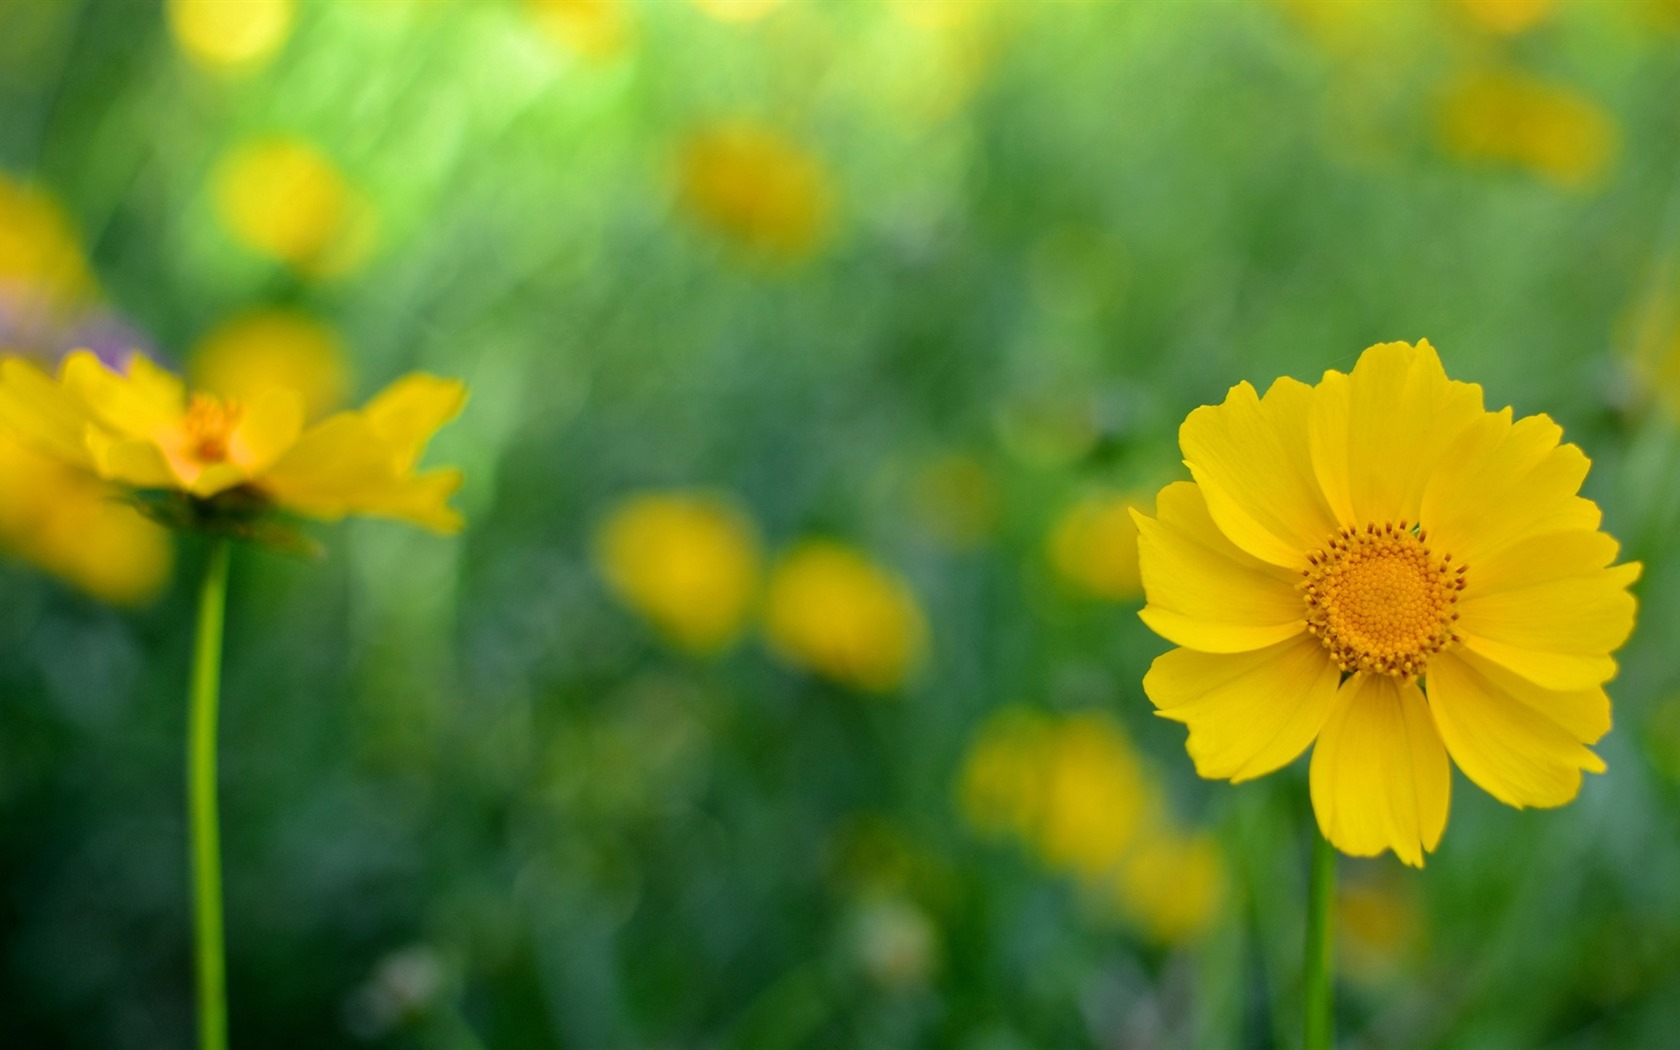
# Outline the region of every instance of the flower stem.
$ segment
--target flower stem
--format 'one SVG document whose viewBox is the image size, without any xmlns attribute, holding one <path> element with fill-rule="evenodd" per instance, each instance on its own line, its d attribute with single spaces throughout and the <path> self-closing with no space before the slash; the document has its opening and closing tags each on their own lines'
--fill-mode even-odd
<svg viewBox="0 0 1680 1050">
<path fill-rule="evenodd" d="M 1312 834 L 1313 844 L 1308 892 L 1305 953 L 1303 963 L 1304 975 L 1304 1050 L 1330 1050 L 1333 1042 L 1333 1016 L 1331 907 L 1334 891 L 1336 859 L 1334 849 L 1315 827 Z"/>
<path fill-rule="evenodd" d="M 227 537 L 211 537 L 201 589 L 191 683 L 187 768 L 187 797 L 191 832 L 191 861 L 194 890 L 199 1050 L 227 1050 L 227 1016 L 217 779 L 217 734 L 220 668 L 230 549 Z"/>
</svg>

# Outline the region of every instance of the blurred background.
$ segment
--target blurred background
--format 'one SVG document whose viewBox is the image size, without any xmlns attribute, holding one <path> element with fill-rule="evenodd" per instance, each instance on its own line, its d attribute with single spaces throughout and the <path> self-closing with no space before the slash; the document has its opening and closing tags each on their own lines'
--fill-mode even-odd
<svg viewBox="0 0 1680 1050">
<path fill-rule="evenodd" d="M 1131 508 L 1178 476 L 1177 422 L 1236 382 L 1348 367 L 1371 342 L 1429 337 L 1455 377 L 1484 383 L 1490 406 L 1553 414 L 1596 463 L 1587 490 L 1645 574 L 1601 775 L 1566 809 L 1517 813 L 1458 779 L 1447 837 L 1424 871 L 1344 860 L 1337 913 L 1343 1045 L 1354 1047 L 1669 1047 L 1680 1016 L 1680 561 L 1680 10 L 1672 0 L 1184 3 L 723 0 L 8 0 L 0 5 L 0 346 L 44 360 L 89 345 L 115 363 L 144 352 L 225 393 L 289 383 L 322 415 L 415 368 L 465 378 L 474 398 L 428 459 L 465 468 L 466 533 L 450 540 L 375 521 L 314 528 L 319 560 L 245 547 L 236 556 L 221 729 L 233 1037 L 240 1048 L 1233 1048 L 1295 1045 L 1306 835 L 1305 764 L 1240 788 L 1196 781 L 1177 725 L 1153 718 L 1138 681 L 1163 644 L 1142 627 Z M 181 756 L 192 599 L 203 551 L 8 440 L 0 451 L 0 1030 L 11 1047 L 160 1048 L 190 1045 L 193 1007 Z"/>
</svg>

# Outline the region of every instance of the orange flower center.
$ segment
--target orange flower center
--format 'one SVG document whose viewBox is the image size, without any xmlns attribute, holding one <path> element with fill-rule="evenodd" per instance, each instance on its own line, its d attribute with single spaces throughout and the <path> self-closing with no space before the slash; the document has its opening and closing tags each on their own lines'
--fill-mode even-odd
<svg viewBox="0 0 1680 1050">
<path fill-rule="evenodd" d="M 1466 565 L 1451 565 L 1452 555 L 1437 556 L 1428 548 L 1426 531 L 1412 532 L 1404 522 L 1367 525 L 1364 531 L 1344 527 L 1310 558 L 1301 587 L 1307 606 L 1307 625 L 1345 672 L 1367 671 L 1409 680 L 1423 674 L 1429 657 L 1459 639 L 1451 627 L 1458 618 L 1455 606 L 1465 583 Z"/>
<path fill-rule="evenodd" d="M 224 402 L 212 395 L 195 393 L 192 397 L 183 421 L 186 449 L 192 457 L 202 463 L 218 463 L 228 460 L 230 440 L 243 415 L 243 408 L 235 402 Z"/>
</svg>

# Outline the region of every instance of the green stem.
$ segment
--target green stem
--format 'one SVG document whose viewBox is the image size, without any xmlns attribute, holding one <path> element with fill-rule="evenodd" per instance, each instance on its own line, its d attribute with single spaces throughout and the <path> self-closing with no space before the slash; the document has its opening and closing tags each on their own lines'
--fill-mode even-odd
<svg viewBox="0 0 1680 1050">
<path fill-rule="evenodd" d="M 1333 1042 L 1333 1011 L 1331 910 L 1334 893 L 1336 859 L 1334 849 L 1314 827 L 1312 836 L 1313 844 L 1308 892 L 1304 972 L 1304 1050 L 1330 1050 Z"/>
<path fill-rule="evenodd" d="M 219 822 L 217 795 L 217 732 L 220 670 L 230 551 L 227 537 L 212 536 L 201 588 L 191 684 L 187 772 L 195 914 L 199 1050 L 225 1050 L 228 1044 Z"/>
</svg>

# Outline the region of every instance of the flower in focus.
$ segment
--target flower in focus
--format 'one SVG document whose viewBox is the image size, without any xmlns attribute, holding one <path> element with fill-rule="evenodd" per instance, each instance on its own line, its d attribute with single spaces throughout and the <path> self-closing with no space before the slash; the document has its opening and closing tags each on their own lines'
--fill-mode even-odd
<svg viewBox="0 0 1680 1050">
<path fill-rule="evenodd" d="M 1051 564 L 1061 577 L 1093 595 L 1117 601 L 1126 601 L 1141 596 L 1142 590 L 1137 551 L 1137 527 L 1131 516 L 1132 509 L 1147 510 L 1148 502 L 1117 494 L 1105 493 L 1090 496 L 1076 503 L 1064 513 L 1052 530 L 1048 545 Z"/>
<path fill-rule="evenodd" d="M 1617 671 L 1612 655 L 1633 629 L 1637 564 L 1614 565 L 1619 545 L 1599 529 L 1600 511 L 1577 494 L 1589 462 L 1548 417 L 1484 411 L 1481 387 L 1448 379 L 1432 346 L 1381 344 L 1365 351 L 1350 375 L 1330 370 L 1316 386 L 1279 378 L 1262 399 L 1247 382 L 1232 388 L 1223 404 L 1194 410 L 1180 429 L 1180 444 L 1194 481 L 1169 484 L 1158 496 L 1156 517 L 1137 516 L 1147 625 L 1178 647 L 1156 659 L 1143 683 L 1160 714 L 1189 726 L 1188 750 L 1202 777 L 1242 781 L 1282 767 L 1313 745 L 1310 779 L 1313 807 L 1324 836 L 1344 853 L 1368 857 L 1390 849 L 1405 863 L 1420 867 L 1445 830 L 1450 787 L 1449 756 L 1475 784 L 1512 806 L 1558 806 L 1577 795 L 1583 770 L 1605 769 L 1589 746 L 1610 729 L 1610 704 L 1603 686 Z"/>
<path fill-rule="evenodd" d="M 613 509 L 597 530 L 595 552 L 602 575 L 623 601 L 647 618 L 673 643 L 692 652 L 709 653 L 724 648 L 739 635 L 757 592 L 760 575 L 760 557 L 757 537 L 749 520 L 735 505 L 718 496 L 687 493 L 663 493 L 635 496 Z"/>
<path fill-rule="evenodd" d="M 114 604 L 137 604 L 153 598 L 167 581 L 173 559 L 167 531 L 118 498 L 107 484 L 39 453 L 0 431 L 0 546 L 99 599 Z"/>
<path fill-rule="evenodd" d="M 1511 165 L 1530 170 L 1560 186 L 1573 189 L 1587 189 L 1607 171 L 1616 149 L 1616 128 L 1611 118 L 1596 104 L 1572 90 L 1514 72 L 1484 71 L 1462 79 L 1447 92 L 1438 114 L 1442 144 L 1450 153 L 1469 161 Z"/>
<path fill-rule="evenodd" d="M 773 649 L 790 663 L 809 669 L 840 683 L 868 691 L 885 692 L 903 685 L 925 647 L 926 626 L 921 610 L 904 581 L 852 549 L 830 541 L 806 541 L 782 557 L 770 577 L 766 602 L 766 631 Z"/>
<path fill-rule="evenodd" d="M 443 532 L 458 531 L 462 520 L 447 501 L 462 481 L 458 469 L 416 472 L 417 461 L 435 431 L 459 412 L 467 395 L 462 383 L 422 374 L 409 375 L 391 385 L 360 411 L 339 413 L 306 428 L 303 397 L 295 390 L 271 388 L 249 403 L 188 391 L 179 379 L 138 355 L 119 373 L 88 351 L 68 355 L 55 379 L 18 357 L 0 362 L 0 425 L 56 461 L 135 490 L 161 490 L 188 495 L 203 509 L 255 501 L 259 510 L 274 506 L 329 521 L 351 514 L 393 517 Z"/>
<path fill-rule="evenodd" d="M 326 156 L 302 139 L 277 136 L 252 140 L 230 151 L 218 164 L 214 178 L 214 198 L 218 216 L 236 239 L 249 248 L 314 276 L 328 276 L 346 272 L 361 262 L 371 246 L 372 218 L 371 208 Z"/>
<path fill-rule="evenodd" d="M 795 259 L 812 253 L 828 231 L 833 195 L 828 174 L 816 158 L 779 133 L 750 122 L 733 122 L 705 128 L 692 135 L 680 150 L 678 162 L 679 197 L 686 209 L 699 220 L 750 250 L 771 258 Z"/>
<path fill-rule="evenodd" d="M 246 70 L 262 65 L 274 56 L 290 35 L 295 15 L 294 0 L 168 0 L 166 10 L 169 28 L 181 50 L 194 61 L 207 67 L 225 70 Z"/>
<path fill-rule="evenodd" d="M 189 374 L 194 387 L 223 399 L 253 404 L 267 389 L 280 388 L 296 391 L 302 398 L 305 421 L 318 419 L 342 405 L 347 395 L 349 377 L 342 345 L 332 329 L 305 314 L 283 309 L 262 309 L 232 317 L 205 336 L 193 352 Z"/>
<path fill-rule="evenodd" d="M 1137 927 L 1159 942 L 1177 943 L 1193 939 L 1210 928 L 1224 904 L 1224 863 L 1211 837 L 1181 831 L 1169 817 L 1160 788 L 1118 724 L 1093 712 L 1057 718 L 1015 707 L 993 714 L 974 741 L 960 773 L 958 790 L 960 806 L 969 825 L 988 835 L 1016 839 L 1031 849 L 1046 867 L 1072 875 L 1105 906 L 1116 907 Z"/>
</svg>

